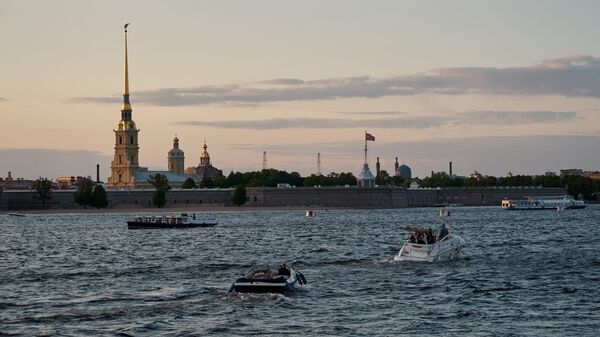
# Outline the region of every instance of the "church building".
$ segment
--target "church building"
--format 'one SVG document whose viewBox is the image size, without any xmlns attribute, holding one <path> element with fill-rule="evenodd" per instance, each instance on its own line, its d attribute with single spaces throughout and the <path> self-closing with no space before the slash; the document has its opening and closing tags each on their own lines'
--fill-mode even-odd
<svg viewBox="0 0 600 337">
<path fill-rule="evenodd" d="M 140 171 L 139 162 L 139 151 L 138 138 L 139 130 L 132 118 L 132 110 L 129 98 L 128 62 L 127 45 L 127 29 L 128 23 L 125 26 L 125 47 L 124 88 L 123 101 L 121 111 L 121 119 L 118 124 L 117 129 L 113 130 L 115 134 L 114 160 L 111 163 L 111 175 L 108 179 L 107 184 L 108 188 L 133 188 L 135 178 Z"/>
<path fill-rule="evenodd" d="M 132 110 L 129 98 L 128 57 L 127 48 L 127 23 L 125 29 L 125 44 L 124 91 L 121 112 L 121 119 L 114 131 L 115 135 L 114 157 L 111 163 L 111 174 L 107 182 L 107 187 L 119 189 L 152 188 L 148 180 L 152 175 L 161 174 L 166 176 L 172 188 L 179 188 L 188 178 L 192 178 L 198 186 L 203 177 L 208 176 L 212 178 L 223 174 L 220 170 L 212 167 L 205 142 L 203 149 L 200 166 L 188 174 L 184 173 L 185 161 L 185 154 L 179 147 L 179 138 L 175 136 L 172 149 L 167 154 L 167 171 L 151 171 L 144 167 L 139 167 L 139 147 L 138 138 L 139 130 L 132 118 Z"/>
</svg>

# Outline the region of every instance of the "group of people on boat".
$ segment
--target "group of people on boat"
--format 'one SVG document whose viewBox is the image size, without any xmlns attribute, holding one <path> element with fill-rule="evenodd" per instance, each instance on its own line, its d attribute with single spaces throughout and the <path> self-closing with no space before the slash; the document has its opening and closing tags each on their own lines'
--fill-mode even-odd
<svg viewBox="0 0 600 337">
<path fill-rule="evenodd" d="M 426 244 L 435 244 L 436 242 L 441 240 L 449 234 L 448 230 L 446 229 L 445 224 L 441 224 L 440 230 L 436 238 L 431 227 L 428 228 L 422 227 L 417 228 L 409 226 L 405 226 L 405 230 L 412 233 L 409 239 L 409 243 Z"/>
</svg>

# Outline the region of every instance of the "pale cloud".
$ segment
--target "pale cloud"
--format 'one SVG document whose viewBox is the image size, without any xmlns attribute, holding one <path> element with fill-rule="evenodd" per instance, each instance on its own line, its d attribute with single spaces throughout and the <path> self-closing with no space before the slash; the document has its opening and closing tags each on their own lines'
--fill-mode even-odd
<svg viewBox="0 0 600 337">
<path fill-rule="evenodd" d="M 0 101 L 7 101 L 9 100 L 3 97 L 0 97 Z"/>
<path fill-rule="evenodd" d="M 248 82 L 218 86 L 199 86 L 183 88 L 167 88 L 132 92 L 136 103 L 163 106 L 185 106 L 219 104 L 263 104 L 280 102 L 330 100 L 349 98 L 376 98 L 390 96 L 404 96 L 420 94 L 462 95 L 469 94 L 528 95 L 554 95 L 572 97 L 593 97 L 600 98 L 600 58 L 584 55 L 545 60 L 535 66 L 505 68 L 479 67 L 440 68 L 417 74 L 379 78 L 368 76 L 345 77 L 305 81 L 300 79 L 286 78 L 274 79 L 256 82 Z M 117 103 L 120 99 L 119 95 L 112 97 L 81 97 L 70 100 L 76 102 Z"/>
<path fill-rule="evenodd" d="M 443 115 L 409 116 L 403 116 L 395 118 L 381 118 L 356 120 L 352 119 L 332 118 L 280 118 L 256 120 L 193 121 L 184 121 L 173 123 L 177 125 L 186 125 L 221 128 L 226 129 L 250 129 L 259 130 L 292 129 L 374 128 L 415 129 L 421 129 L 444 126 L 459 125 L 497 125 L 501 126 L 508 125 L 552 123 L 571 121 L 576 120 L 577 112 L 533 111 L 470 111 L 458 113 L 447 113 Z"/>
</svg>

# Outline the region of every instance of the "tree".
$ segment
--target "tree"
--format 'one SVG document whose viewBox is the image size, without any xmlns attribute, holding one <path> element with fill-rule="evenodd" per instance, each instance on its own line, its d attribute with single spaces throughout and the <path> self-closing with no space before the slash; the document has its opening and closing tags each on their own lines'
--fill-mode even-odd
<svg viewBox="0 0 600 337">
<path fill-rule="evenodd" d="M 211 177 L 206 176 L 204 177 L 203 177 L 200 183 L 200 188 L 213 188 L 214 186 L 214 185 L 213 181 Z"/>
<path fill-rule="evenodd" d="M 165 205 L 166 203 L 166 190 L 162 189 L 157 189 L 153 195 L 153 199 L 152 200 L 153 204 L 157 206 L 159 208 Z"/>
<path fill-rule="evenodd" d="M 101 208 L 105 208 L 108 204 L 107 194 L 106 191 L 102 185 L 99 184 L 94 187 L 90 203 L 91 206 L 98 208 L 97 209 Z"/>
<path fill-rule="evenodd" d="M 85 178 L 78 183 L 78 190 L 74 193 L 73 198 L 76 203 L 83 206 L 85 210 L 88 204 L 91 204 L 92 198 L 92 194 L 95 184 L 91 179 Z"/>
<path fill-rule="evenodd" d="M 182 184 L 181 188 L 184 189 L 195 189 L 199 187 L 196 184 L 196 183 L 193 178 L 190 177 L 185 180 L 186 181 Z"/>
<path fill-rule="evenodd" d="M 46 178 L 42 178 L 40 177 L 34 182 L 32 187 L 33 189 L 33 198 L 38 199 L 42 201 L 42 208 L 45 209 L 46 204 L 46 200 L 50 200 L 52 197 L 52 189 L 53 185 L 52 181 L 51 181 Z"/>
<path fill-rule="evenodd" d="M 235 189 L 232 201 L 234 205 L 240 206 L 246 203 L 247 195 L 246 190 L 243 186 L 239 186 Z"/>
<path fill-rule="evenodd" d="M 162 174 L 157 174 L 153 175 L 150 175 L 148 181 L 156 190 L 153 196 L 153 204 L 160 208 L 162 206 L 166 204 L 166 192 L 171 189 L 168 180 L 166 176 Z"/>
</svg>

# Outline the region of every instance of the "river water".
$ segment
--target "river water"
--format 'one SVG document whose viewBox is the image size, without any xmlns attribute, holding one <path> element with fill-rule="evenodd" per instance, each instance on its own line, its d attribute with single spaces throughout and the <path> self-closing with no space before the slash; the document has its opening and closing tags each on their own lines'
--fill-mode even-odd
<svg viewBox="0 0 600 337">
<path fill-rule="evenodd" d="M 450 217 L 439 217 L 438 210 L 433 208 L 378 210 L 317 210 L 314 218 L 306 218 L 303 211 L 240 211 L 212 212 L 220 221 L 217 227 L 184 230 L 128 230 L 125 221 L 137 214 L 35 214 L 24 217 L 0 216 L 0 335 L 109 336 L 188 336 L 207 335 L 224 336 L 292 334 L 307 336 L 540 336 L 598 336 L 600 329 L 600 206 L 591 206 L 586 209 L 560 212 L 502 211 L 500 207 L 456 208 Z M 461 260 L 441 263 L 397 263 L 392 258 L 401 246 L 404 226 L 439 226 L 443 221 L 452 233 L 461 234 L 468 243 Z M 309 285 L 288 296 L 227 294 L 230 284 L 254 262 L 269 262 L 276 266 L 283 261 L 292 262 L 306 276 Z"/>
</svg>

